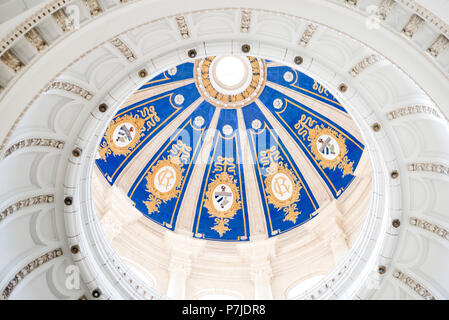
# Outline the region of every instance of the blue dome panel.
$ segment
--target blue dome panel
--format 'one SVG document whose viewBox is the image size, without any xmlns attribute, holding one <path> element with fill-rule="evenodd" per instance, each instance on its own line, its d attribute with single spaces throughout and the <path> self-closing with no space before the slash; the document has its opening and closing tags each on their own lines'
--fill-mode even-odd
<svg viewBox="0 0 449 320">
<path fill-rule="evenodd" d="M 160 74 L 153 78 L 142 86 L 139 90 L 147 89 L 153 87 L 169 83 L 193 78 L 193 63 L 187 62 L 176 67 L 168 70 Z"/>
<path fill-rule="evenodd" d="M 264 210 L 268 231 L 270 237 L 290 230 L 306 222 L 318 214 L 318 205 L 311 191 L 299 169 L 292 159 L 285 146 L 256 104 L 254 103 L 243 109 L 244 120 L 247 128 L 251 128 L 253 121 L 260 121 L 260 129 L 248 129 L 249 141 L 255 165 L 255 170 L 260 194 L 262 195 L 262 203 Z"/>
<path fill-rule="evenodd" d="M 312 78 L 296 70 L 286 66 L 271 66 L 267 68 L 267 80 L 271 82 L 279 84 L 287 88 L 291 89 L 323 102 L 340 110 L 346 113 L 345 109 L 337 100 L 325 87 Z"/>
<path fill-rule="evenodd" d="M 195 237 L 212 240 L 231 241 L 245 241 L 249 240 L 249 230 L 246 195 L 243 170 L 240 138 L 238 130 L 237 110 L 220 110 L 220 116 L 212 145 L 209 163 L 207 164 L 198 202 L 194 223 L 193 231 Z M 233 131 L 229 135 L 225 136 L 222 131 L 226 127 Z"/>
<path fill-rule="evenodd" d="M 150 160 L 129 191 L 128 196 L 132 201 L 137 209 L 153 221 L 169 229 L 174 230 L 178 213 L 185 194 L 185 190 L 187 186 L 200 149 L 202 145 L 205 133 L 215 110 L 216 109 L 204 101 L 167 141 L 162 146 L 159 152 Z M 169 193 L 162 192 L 164 184 L 172 187 Z M 195 120 L 202 116 L 203 122 L 201 126 L 195 124 Z M 153 185 L 160 185 L 159 189 Z"/>
<path fill-rule="evenodd" d="M 349 185 L 354 178 L 353 174 L 363 153 L 364 145 L 345 130 L 330 120 L 297 101 L 293 101 L 289 98 L 281 93 L 267 86 L 259 98 L 276 118 L 287 130 L 295 140 L 304 152 L 328 186 L 335 198 L 338 198 Z M 281 99 L 282 105 L 278 110 L 275 106 L 275 99 Z M 338 154 L 333 158 L 331 154 Z M 331 142 L 326 144 L 327 139 Z M 323 148 L 321 153 L 319 148 Z M 336 149 L 341 152 L 336 152 Z"/>
<path fill-rule="evenodd" d="M 149 142 L 185 108 L 199 98 L 199 94 L 195 87 L 195 83 L 143 100 L 121 109 L 113 119 L 100 143 L 99 152 L 100 158 L 96 160 L 96 164 L 105 177 L 108 182 L 112 185 L 125 167 L 142 148 Z M 120 126 L 128 127 L 136 131 L 136 135 L 122 148 L 118 148 L 115 144 L 120 137 Z M 181 94 L 184 98 L 184 102 L 179 105 L 174 102 L 174 97 Z M 116 140 L 113 144 L 112 139 Z"/>
</svg>

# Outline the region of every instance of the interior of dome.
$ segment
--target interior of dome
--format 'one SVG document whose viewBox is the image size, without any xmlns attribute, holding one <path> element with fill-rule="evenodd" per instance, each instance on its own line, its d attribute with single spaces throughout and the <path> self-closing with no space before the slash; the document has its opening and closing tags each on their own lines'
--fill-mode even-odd
<svg viewBox="0 0 449 320">
<path fill-rule="evenodd" d="M 327 252 L 319 268 L 328 272 L 344 255 L 354 241 L 363 223 L 370 199 L 364 195 L 371 190 L 371 169 L 361 133 L 344 107 L 323 85 L 296 69 L 277 62 L 250 56 L 210 56 L 175 66 L 153 77 L 129 97 L 112 118 L 98 146 L 93 190 L 96 206 L 104 229 L 117 251 L 140 265 L 144 263 L 124 249 L 127 243 L 147 241 L 150 247 L 156 240 L 148 234 L 142 238 L 142 232 L 162 234 L 167 229 L 181 237 L 219 242 L 210 246 L 215 250 L 203 250 L 196 260 L 200 261 L 222 245 L 227 250 L 233 249 L 237 243 L 255 243 L 259 246 L 275 237 L 283 237 L 275 244 L 276 249 L 299 255 L 304 259 L 318 259 L 319 254 L 308 252 L 312 246 L 321 245 Z M 244 263 L 241 257 L 230 254 L 227 260 L 210 258 L 224 270 L 231 272 Z M 109 209 L 117 204 L 122 212 L 115 214 Z M 145 250 L 150 260 L 155 257 L 147 245 Z M 309 237 L 317 234 L 320 240 L 314 243 Z M 123 228 L 132 230 L 126 237 Z M 106 211 L 103 201 L 108 194 Z M 305 228 L 313 219 L 318 221 Z M 154 266 L 147 266 L 154 273 Z M 207 270 L 202 275 L 207 279 Z"/>
</svg>

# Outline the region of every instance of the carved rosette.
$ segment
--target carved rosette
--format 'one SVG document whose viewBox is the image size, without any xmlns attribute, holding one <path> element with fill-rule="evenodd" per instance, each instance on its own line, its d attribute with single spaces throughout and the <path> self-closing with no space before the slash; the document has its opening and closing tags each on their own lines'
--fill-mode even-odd
<svg viewBox="0 0 449 320">
<path fill-rule="evenodd" d="M 411 106 L 400 108 L 396 110 L 392 111 L 387 114 L 388 119 L 391 120 L 399 118 L 405 116 L 415 114 L 428 114 L 434 116 L 441 119 L 441 115 L 435 108 L 427 106 L 419 105 L 414 105 L 416 106 Z"/>
<path fill-rule="evenodd" d="M 136 58 L 134 54 L 126 44 L 119 38 L 115 38 L 110 41 L 120 52 L 129 62 L 132 62 L 136 60 Z"/>
<path fill-rule="evenodd" d="M 436 300 L 434 296 L 422 285 L 412 278 L 404 273 L 396 269 L 393 273 L 393 277 L 397 279 L 412 289 L 422 297 L 426 300 Z"/>
<path fill-rule="evenodd" d="M 449 241 L 449 231 L 437 225 L 424 220 L 412 217 L 411 219 L 410 217 L 410 224 L 414 226 L 418 227 L 433 233 L 442 238 Z"/>
<path fill-rule="evenodd" d="M 91 100 L 93 96 L 93 94 L 86 90 L 76 85 L 66 82 L 60 81 L 56 81 L 58 82 L 54 82 L 45 90 L 48 91 L 54 89 L 63 90 L 72 93 L 76 94 L 87 100 Z"/>
<path fill-rule="evenodd" d="M 378 55 L 376 53 L 365 58 L 354 66 L 350 71 L 349 73 L 352 77 L 356 77 L 357 76 L 369 67 L 382 60 L 382 58 Z"/>
</svg>

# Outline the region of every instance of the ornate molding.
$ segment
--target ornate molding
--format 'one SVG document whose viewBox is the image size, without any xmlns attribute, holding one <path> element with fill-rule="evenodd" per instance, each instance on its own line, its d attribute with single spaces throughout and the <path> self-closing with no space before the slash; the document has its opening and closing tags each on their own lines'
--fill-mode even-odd
<svg viewBox="0 0 449 320">
<path fill-rule="evenodd" d="M 185 17 L 180 15 L 175 17 L 179 31 L 183 39 L 185 39 L 190 38 L 190 34 L 187 23 Z"/>
<path fill-rule="evenodd" d="M 411 217 L 410 220 L 410 224 L 414 226 L 418 227 L 433 233 L 444 239 L 449 241 L 449 231 L 437 225 L 421 219 L 413 217 Z"/>
<path fill-rule="evenodd" d="M 93 94 L 86 90 L 76 85 L 67 82 L 57 81 L 51 84 L 45 91 L 46 92 L 53 89 L 63 90 L 72 93 L 76 94 L 83 98 L 87 100 L 91 100 L 93 96 Z"/>
<path fill-rule="evenodd" d="M 313 24 L 309 24 L 306 28 L 301 37 L 299 41 L 299 45 L 306 47 L 312 38 L 316 31 L 318 27 L 317 25 Z"/>
<path fill-rule="evenodd" d="M 41 195 L 32 197 L 22 200 L 19 201 L 9 206 L 0 213 L 0 222 L 17 211 L 23 208 L 43 204 L 47 204 L 54 203 L 54 195 L 52 194 L 48 194 L 46 195 Z"/>
<path fill-rule="evenodd" d="M 417 31 L 422 27 L 425 21 L 421 17 L 416 14 L 413 14 L 404 28 L 403 27 L 402 33 L 406 35 L 407 37 L 412 38 Z"/>
<path fill-rule="evenodd" d="M 410 106 L 397 109 L 387 113 L 387 116 L 389 120 L 393 120 L 404 116 L 421 113 L 419 114 L 428 114 L 434 116 L 438 118 L 442 118 L 440 113 L 435 108 L 427 106 L 420 105 L 416 105 L 414 106 Z"/>
<path fill-rule="evenodd" d="M 425 287 L 409 276 L 398 270 L 393 271 L 393 277 L 399 280 L 417 293 L 426 300 L 436 300 L 435 298 Z"/>
<path fill-rule="evenodd" d="M 121 52 L 121 54 L 130 62 L 132 62 L 136 60 L 136 58 L 134 54 L 129 48 L 121 39 L 117 37 L 109 41 Z"/>
<path fill-rule="evenodd" d="M 242 10 L 241 13 L 241 24 L 240 31 L 243 33 L 248 33 L 250 29 L 251 19 L 251 11 L 249 10 Z"/>
<path fill-rule="evenodd" d="M 427 52 L 435 58 L 437 58 L 439 54 L 449 47 L 449 40 L 446 36 L 442 35 L 439 35 L 439 36 L 436 40 L 427 50 Z"/>
<path fill-rule="evenodd" d="M 419 4 L 414 0 L 394 0 L 397 2 L 402 4 L 407 7 L 411 9 L 417 14 L 423 18 L 431 24 L 432 24 L 442 32 L 447 37 L 449 37 L 449 25 L 445 23 L 445 22 L 433 13 Z"/>
<path fill-rule="evenodd" d="M 355 6 L 353 7 L 357 6 L 358 2 L 358 0 L 344 0 L 346 4 L 350 6 Z"/>
<path fill-rule="evenodd" d="M 9 48 L 10 48 L 15 41 L 32 29 L 39 23 L 47 17 L 58 11 L 65 6 L 75 0 L 60 0 L 58 1 L 53 1 L 26 20 L 12 32 L 3 39 L 0 44 L 0 56 Z"/>
<path fill-rule="evenodd" d="M 395 1 L 393 0 L 382 0 L 382 1 L 378 8 L 376 15 L 382 20 L 386 20 L 386 19 L 391 12 L 393 8 L 395 5 Z"/>
<path fill-rule="evenodd" d="M 0 94 L 5 90 L 3 86 L 0 85 Z"/>
<path fill-rule="evenodd" d="M 46 42 L 38 31 L 34 28 L 35 29 L 31 29 L 27 34 L 26 32 L 25 37 L 37 50 L 39 52 L 47 48 L 48 46 L 47 42 Z"/>
<path fill-rule="evenodd" d="M 8 50 L 0 57 L 0 60 L 6 65 L 10 68 L 16 73 L 23 69 L 25 65 L 24 64 L 12 51 Z"/>
<path fill-rule="evenodd" d="M 357 76 L 370 66 L 382 60 L 382 59 L 383 58 L 376 54 L 374 54 L 365 58 L 354 66 L 349 72 L 349 73 L 352 77 L 356 77 Z"/>
<path fill-rule="evenodd" d="M 47 253 L 43 255 L 29 263 L 16 274 L 12 280 L 11 280 L 3 291 L 2 294 L 3 299 L 5 300 L 9 298 L 12 292 L 24 278 L 34 270 L 46 263 L 54 259 L 63 255 L 63 252 L 61 248 L 58 248 Z"/>
<path fill-rule="evenodd" d="M 84 3 L 89 10 L 91 15 L 92 16 L 94 17 L 102 13 L 103 11 L 99 4 L 97 0 L 83 0 Z"/>
<path fill-rule="evenodd" d="M 50 147 L 58 149 L 63 149 L 65 144 L 65 142 L 60 140 L 45 138 L 29 138 L 20 141 L 14 144 L 5 151 L 5 158 L 9 156 L 14 152 L 20 149 L 28 147 Z"/>
<path fill-rule="evenodd" d="M 71 31 L 73 27 L 72 23 L 63 9 L 62 9 L 53 13 L 52 15 L 56 22 L 64 33 Z"/>
<path fill-rule="evenodd" d="M 449 175 L 449 167 L 443 165 L 431 163 L 412 163 L 408 165 L 408 170 L 412 172 L 420 171 L 425 172 L 431 172 Z"/>
</svg>

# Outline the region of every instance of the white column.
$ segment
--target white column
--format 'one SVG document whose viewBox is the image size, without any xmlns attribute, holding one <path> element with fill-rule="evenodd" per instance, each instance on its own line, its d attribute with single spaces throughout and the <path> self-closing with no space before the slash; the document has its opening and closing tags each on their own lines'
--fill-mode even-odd
<svg viewBox="0 0 449 320">
<path fill-rule="evenodd" d="M 186 295 L 186 283 L 191 269 L 190 265 L 190 261 L 185 260 L 174 257 L 171 258 L 169 269 L 169 280 L 167 290 L 167 296 L 174 299 L 185 299 Z"/>
<path fill-rule="evenodd" d="M 257 265 L 253 264 L 252 267 L 252 279 L 254 283 L 254 298 L 257 300 L 273 300 L 273 295 L 271 285 L 272 272 L 271 267 L 269 261 L 265 261 Z"/>
</svg>

